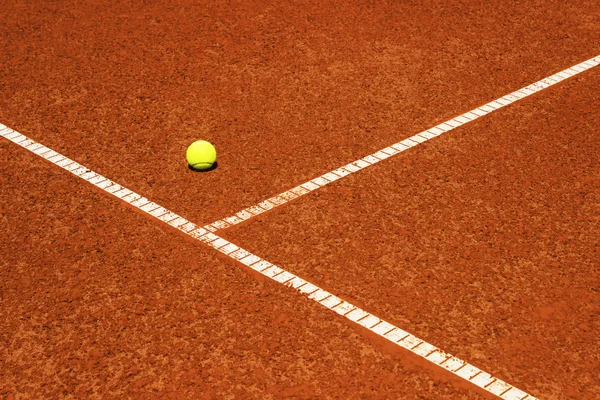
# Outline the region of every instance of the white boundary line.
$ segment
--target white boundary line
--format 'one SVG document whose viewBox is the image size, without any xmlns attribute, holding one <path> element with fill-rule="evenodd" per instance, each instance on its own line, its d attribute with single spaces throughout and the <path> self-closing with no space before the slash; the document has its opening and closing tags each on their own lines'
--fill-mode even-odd
<svg viewBox="0 0 600 400">
<path fill-rule="evenodd" d="M 510 104 L 547 88 L 600 64 L 600 56 L 597 56 L 550 76 L 454 118 L 383 149 L 309 181 L 238 212 L 234 215 L 221 219 L 203 227 L 212 232 L 233 226 L 311 192 L 341 178 L 351 174 L 433 138 Z"/>
<path fill-rule="evenodd" d="M 431 344 L 358 307 L 283 269 L 249 252 L 157 204 L 62 155 L 47 147 L 30 139 L 19 133 L 0 124 L 0 135 L 96 186 L 106 192 L 136 207 L 155 218 L 216 249 L 220 252 L 275 281 L 295 289 L 317 303 L 403 348 L 504 400 L 537 400 L 535 397 L 446 352 Z"/>
</svg>

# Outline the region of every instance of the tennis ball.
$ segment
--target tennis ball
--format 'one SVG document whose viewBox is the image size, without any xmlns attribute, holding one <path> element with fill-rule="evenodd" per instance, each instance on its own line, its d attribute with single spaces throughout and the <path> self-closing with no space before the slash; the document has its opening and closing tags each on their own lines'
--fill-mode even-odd
<svg viewBox="0 0 600 400">
<path fill-rule="evenodd" d="M 204 170 L 208 169 L 213 165 L 216 160 L 216 151 L 213 145 L 207 141 L 199 140 L 194 142 L 187 148 L 186 155 L 186 159 L 189 165 L 193 168 L 197 170 Z"/>
</svg>

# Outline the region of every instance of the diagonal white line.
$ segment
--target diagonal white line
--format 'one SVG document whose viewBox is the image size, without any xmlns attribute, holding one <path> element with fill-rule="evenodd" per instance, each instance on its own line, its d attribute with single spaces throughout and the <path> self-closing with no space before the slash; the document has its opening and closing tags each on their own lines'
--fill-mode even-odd
<svg viewBox="0 0 600 400">
<path fill-rule="evenodd" d="M 229 227 L 250 219 L 257 215 L 277 207 L 309 193 L 330 183 L 397 154 L 490 113 L 547 88 L 600 64 L 600 55 L 590 59 L 543 79 L 525 87 L 474 109 L 406 139 L 330 172 L 324 174 L 307 182 L 240 211 L 233 215 L 204 226 L 204 228 L 212 232 Z"/>
<path fill-rule="evenodd" d="M 350 321 L 363 327 L 397 345 L 411 352 L 504 400 L 536 400 L 536 398 L 517 388 L 462 360 L 370 313 L 275 265 L 249 252 L 157 204 L 62 155 L 4 126 L 0 123 L 0 135 L 96 186 L 107 193 L 132 205 L 155 218 L 216 249 L 220 252 L 273 280 L 298 291 L 307 297 Z"/>
<path fill-rule="evenodd" d="M 537 400 L 533 396 L 503 381 L 451 354 L 354 305 L 338 297 L 314 284 L 259 257 L 203 228 L 199 228 L 205 234 L 195 237 L 201 241 L 208 244 L 229 257 L 251 268 L 272 280 L 294 289 L 314 301 L 354 323 L 362 326 L 379 336 L 411 352 L 504 400 Z"/>
</svg>

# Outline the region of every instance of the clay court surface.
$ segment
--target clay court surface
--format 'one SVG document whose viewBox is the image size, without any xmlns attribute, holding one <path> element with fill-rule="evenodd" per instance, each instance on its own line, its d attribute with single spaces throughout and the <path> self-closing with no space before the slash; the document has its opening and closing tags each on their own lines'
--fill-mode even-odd
<svg viewBox="0 0 600 400">
<path fill-rule="evenodd" d="M 200 226 L 216 221 L 600 54 L 600 6 L 596 1 L 464 2 L 200 2 L 3 1 L 0 5 L 0 122 Z M 600 399 L 600 98 L 600 65 L 563 81 L 234 226 L 216 231 L 217 235 L 473 365 L 526 393 L 518 399 Z M 28 150 L 0 136 L 0 399 L 497 399 L 502 398 L 393 343 L 214 249 L 151 217 Z M 210 140 L 218 150 L 218 168 L 203 174 L 187 169 L 184 149 L 196 139 Z"/>
</svg>

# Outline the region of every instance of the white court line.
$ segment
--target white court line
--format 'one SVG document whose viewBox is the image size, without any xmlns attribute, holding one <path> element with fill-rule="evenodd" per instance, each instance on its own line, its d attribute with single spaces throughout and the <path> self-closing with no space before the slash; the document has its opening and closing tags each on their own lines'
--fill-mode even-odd
<svg viewBox="0 0 600 400">
<path fill-rule="evenodd" d="M 155 218 L 216 249 L 220 252 L 275 281 L 295 289 L 310 299 L 397 345 L 411 352 L 504 400 L 537 400 L 533 396 L 515 387 L 411 334 L 367 312 L 305 280 L 249 252 L 157 204 L 62 155 L 0 124 L 0 135 L 96 186 L 106 192 L 136 207 Z"/>
<path fill-rule="evenodd" d="M 212 232 L 235 225 L 311 192 L 330 183 L 397 154 L 426 141 L 506 106 L 514 102 L 538 92 L 600 64 L 600 55 L 590 59 L 541 80 L 470 111 L 383 149 L 309 181 L 238 212 L 234 215 L 221 219 L 203 227 Z"/>
</svg>

